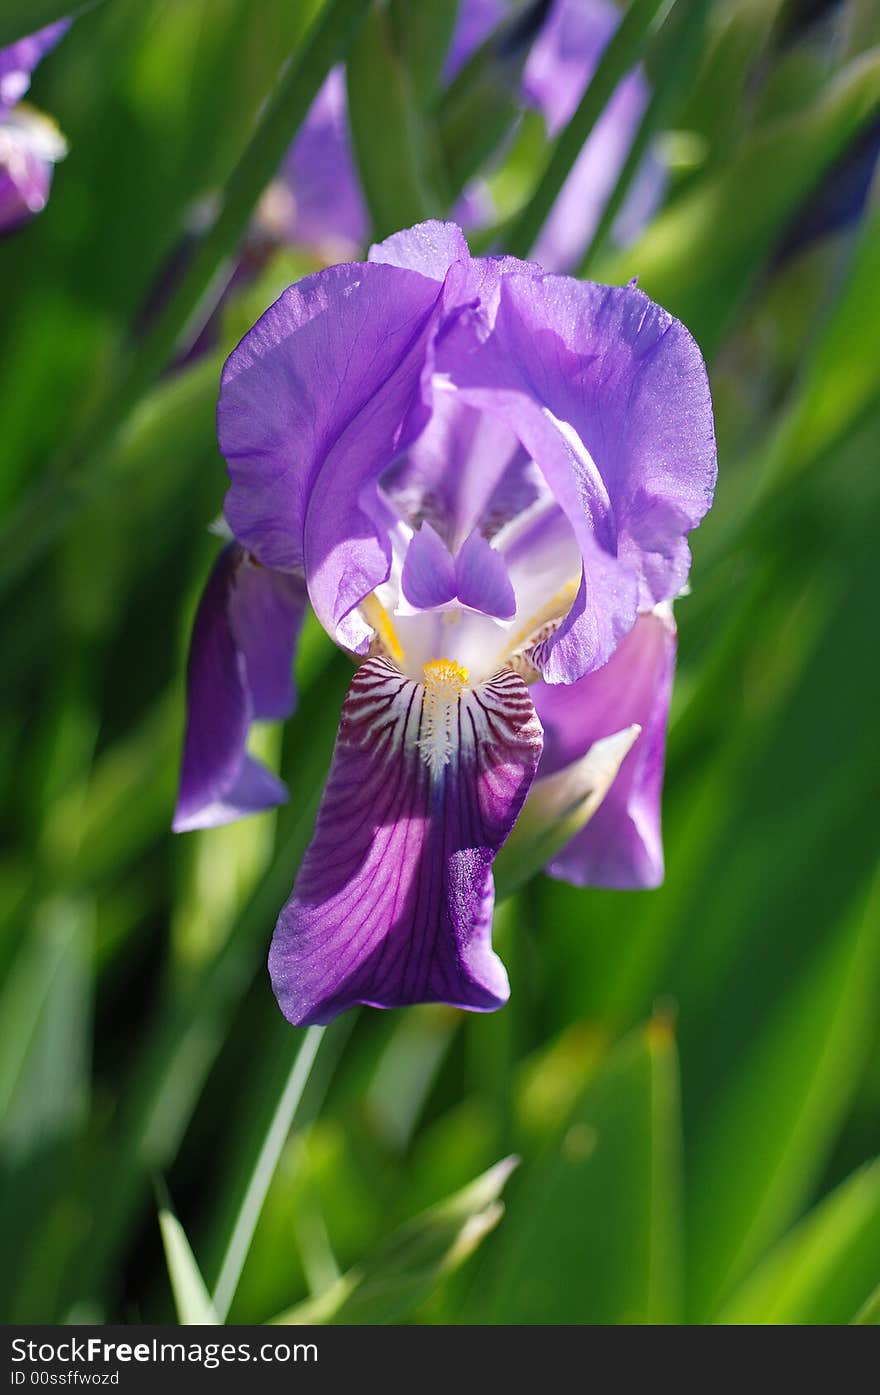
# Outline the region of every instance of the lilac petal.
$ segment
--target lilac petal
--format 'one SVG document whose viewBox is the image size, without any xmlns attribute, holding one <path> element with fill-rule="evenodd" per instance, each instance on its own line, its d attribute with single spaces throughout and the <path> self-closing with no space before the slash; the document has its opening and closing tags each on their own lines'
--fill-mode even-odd
<svg viewBox="0 0 880 1395">
<path fill-rule="evenodd" d="M 431 609 L 442 606 L 453 600 L 456 594 L 456 578 L 455 563 L 445 543 L 427 522 L 414 534 L 407 551 L 401 577 L 401 585 L 403 593 L 410 605 L 420 609 Z"/>
<path fill-rule="evenodd" d="M 14 106 L 24 95 L 29 87 L 31 74 L 49 50 L 60 40 L 71 24 L 71 19 L 61 19 L 31 34 L 0 50 L 0 114 Z"/>
<path fill-rule="evenodd" d="M 432 279 L 387 265 L 353 264 L 331 267 L 289 288 L 247 334 L 225 364 L 218 407 L 218 434 L 232 482 L 225 504 L 226 517 L 237 539 L 268 567 L 306 572 L 313 606 L 328 632 L 349 648 L 365 651 L 371 631 L 352 609 L 389 574 L 390 548 L 376 489 L 380 475 L 422 429 L 428 416 L 420 395 L 421 376 L 441 312 L 444 289 Z"/>
<path fill-rule="evenodd" d="M 12 158 L 0 158 L 0 232 L 9 232 L 20 226 L 44 208 L 50 191 L 53 169 L 52 162 L 44 159 L 31 150 L 19 147 Z M 0 127 L 0 152 L 2 149 L 4 131 Z"/>
<path fill-rule="evenodd" d="M 511 619 L 516 612 L 517 602 L 504 557 L 475 529 L 466 540 L 456 559 L 457 587 L 458 598 L 463 605 L 503 620 Z"/>
<path fill-rule="evenodd" d="M 273 573 L 255 564 L 234 544 L 224 548 L 213 568 L 195 618 L 187 671 L 187 721 L 179 796 L 172 827 L 178 832 L 223 824 L 247 814 L 269 808 L 287 800 L 287 790 L 278 778 L 246 754 L 246 741 L 253 718 L 278 718 L 289 715 L 295 705 L 290 669 L 305 605 L 304 585 L 295 577 Z"/>
<path fill-rule="evenodd" d="M 686 577 L 689 557 L 685 536 L 710 507 L 715 475 L 715 448 L 710 394 L 702 355 L 686 329 L 634 287 L 610 288 L 564 278 L 509 275 L 503 278 L 494 330 L 477 345 L 461 321 L 444 336 L 437 351 L 437 371 L 446 374 L 465 402 L 498 415 L 510 426 L 540 468 L 573 529 L 584 559 L 584 580 L 567 619 L 537 654 L 545 677 L 554 682 L 571 682 L 605 663 L 634 622 L 638 604 L 645 608 L 678 593 Z"/>
<path fill-rule="evenodd" d="M 490 864 L 513 825 L 537 767 L 541 745 L 540 727 L 526 689 L 516 674 L 504 673 L 476 690 L 448 698 L 402 676 L 387 660 L 369 659 L 356 674 L 344 705 L 336 748 L 313 839 L 275 931 L 269 961 L 274 990 L 285 1016 L 296 1025 L 325 1022 L 357 1002 L 388 1008 L 417 1002 L 440 1001 L 482 1012 L 498 1008 L 508 997 L 507 973 L 491 949 L 490 934 L 494 894 Z"/>
<path fill-rule="evenodd" d="M 650 888 L 659 885 L 664 875 L 660 817 L 666 730 L 675 661 L 676 639 L 675 624 L 665 607 L 642 615 L 606 666 L 567 687 L 536 684 L 531 691 L 545 731 L 545 747 L 539 772 L 541 777 L 552 775 L 580 760 L 594 743 L 634 723 L 643 728 L 599 807 L 584 828 L 549 862 L 549 874 L 574 883 L 622 889 Z"/>
</svg>

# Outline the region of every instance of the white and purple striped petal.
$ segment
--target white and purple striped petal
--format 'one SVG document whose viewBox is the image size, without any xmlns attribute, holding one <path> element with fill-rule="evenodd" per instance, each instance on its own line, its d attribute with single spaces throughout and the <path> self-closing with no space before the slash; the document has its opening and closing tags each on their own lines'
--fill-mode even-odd
<svg viewBox="0 0 880 1395">
<path fill-rule="evenodd" d="M 290 898 L 279 919 L 269 956 L 273 985 L 284 1015 L 296 1025 L 325 1022 L 356 1002 L 385 1008 L 435 1000 L 479 1011 L 491 1011 L 507 1001 L 507 973 L 491 948 L 490 932 L 494 897 L 491 864 L 517 817 L 541 756 L 541 728 L 524 684 L 513 672 L 502 673 L 476 689 L 467 689 L 462 671 L 444 660 L 427 667 L 421 683 L 406 678 L 387 659 L 370 659 L 357 671 L 344 707 L 332 765 L 315 832 Z"/>
</svg>

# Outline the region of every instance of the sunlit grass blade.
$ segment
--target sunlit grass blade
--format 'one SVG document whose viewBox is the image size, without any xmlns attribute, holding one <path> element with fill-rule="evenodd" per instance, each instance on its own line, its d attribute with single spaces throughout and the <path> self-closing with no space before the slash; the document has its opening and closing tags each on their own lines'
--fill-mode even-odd
<svg viewBox="0 0 880 1395">
<path fill-rule="evenodd" d="M 226 283 L 217 281 L 225 263 L 234 256 L 258 199 L 276 171 L 330 68 L 344 57 L 370 0 L 327 0 L 300 51 L 293 55 L 263 110 L 254 131 L 221 196 L 218 213 L 173 296 L 139 345 L 124 355 L 100 403 L 65 457 L 63 472 L 44 481 L 22 505 L 0 537 L 0 587 L 7 585 L 46 551 L 90 496 L 90 476 L 102 466 L 102 455 L 129 414 L 180 345 L 200 327 Z"/>
<path fill-rule="evenodd" d="M 532 40 L 546 17 L 550 0 L 530 0 L 519 13 L 512 14 L 470 55 L 436 103 L 433 113 L 438 142 L 445 168 L 447 192 L 453 201 L 468 183 L 490 162 L 519 119 L 521 112 L 518 93 Z"/>
<path fill-rule="evenodd" d="M 307 1301 L 273 1319 L 274 1323 L 291 1324 L 328 1323 L 354 1324 L 398 1322 L 434 1291 L 442 1279 L 462 1265 L 500 1221 L 504 1210 L 499 1198 L 518 1160 L 507 1157 L 461 1191 L 399 1228 L 360 1264 L 343 1275 L 327 1293 Z"/>
<path fill-rule="evenodd" d="M 653 23 L 661 7 L 662 0 L 633 0 L 607 47 L 574 115 L 554 144 L 546 166 L 530 199 L 504 238 L 504 250 L 515 256 L 528 256 L 580 152 L 595 126 L 619 82 L 640 58 Z M 699 0 L 701 7 L 706 0 Z"/>
<path fill-rule="evenodd" d="M 866 408 L 875 403 L 880 376 L 880 356 L 876 351 L 876 328 L 880 314 L 880 184 L 876 186 L 874 200 L 866 212 L 846 276 L 806 357 L 803 373 L 770 451 L 769 466 L 774 485 L 783 488 L 795 472 L 809 466 L 838 439 Z"/>
<path fill-rule="evenodd" d="M 305 1032 L 270 1126 L 265 1137 L 230 1237 L 213 1294 L 213 1304 L 221 1320 L 225 1319 L 231 1305 L 270 1183 L 289 1132 L 325 1033 L 324 1027 L 311 1027 Z"/>
<path fill-rule="evenodd" d="M 869 1297 L 861 1307 L 852 1320 L 852 1325 L 880 1325 L 880 1285 L 877 1285 Z"/>
<path fill-rule="evenodd" d="M 399 228 L 443 214 L 445 201 L 439 186 L 439 169 L 410 76 L 397 51 L 391 15 L 384 6 L 374 3 L 352 46 L 346 68 L 348 102 L 353 146 L 375 238 L 380 240 Z"/>
<path fill-rule="evenodd" d="M 689 1211 L 690 1310 L 694 1321 L 707 1321 L 735 1284 L 795 1214 L 827 1154 L 872 1039 L 880 952 L 875 926 L 880 890 L 878 882 L 867 899 L 861 898 L 828 944 L 822 944 L 730 1079 L 716 1090 L 712 1110 L 692 1157 Z"/>
<path fill-rule="evenodd" d="M 845 1325 L 875 1281 L 880 1263 L 880 1163 L 875 1163 L 852 1176 L 801 1221 L 734 1292 L 713 1321 L 724 1324 Z"/>
<path fill-rule="evenodd" d="M 158 1219 L 178 1320 L 183 1325 L 217 1325 L 221 1320 L 215 1309 L 184 1229 L 172 1210 L 164 1188 L 159 1185 L 161 1202 Z"/>
<path fill-rule="evenodd" d="M 651 96 L 616 182 L 581 262 L 578 274 L 585 276 L 589 274 L 596 259 L 606 244 L 614 224 L 656 133 L 673 123 L 691 86 L 702 55 L 711 0 L 679 0 L 658 37 L 658 43 L 662 45 L 663 60 L 654 76 Z"/>
<path fill-rule="evenodd" d="M 681 1306 L 681 1161 L 676 1049 L 668 1022 L 660 1018 L 626 1039 L 598 1066 L 554 1140 L 510 1202 L 506 1229 L 487 1274 L 480 1276 L 480 1296 L 472 1295 L 477 1312 L 489 1321 L 505 1323 L 628 1323 L 675 1322 Z"/>
<path fill-rule="evenodd" d="M 635 245 L 599 264 L 597 274 L 613 283 L 623 283 L 637 273 L 641 288 L 685 322 L 708 357 L 715 351 L 739 306 L 755 283 L 781 233 L 797 206 L 877 109 L 880 102 L 880 52 L 874 50 L 848 64 L 807 108 L 757 131 L 722 168 L 697 184 L 657 217 Z"/>
</svg>

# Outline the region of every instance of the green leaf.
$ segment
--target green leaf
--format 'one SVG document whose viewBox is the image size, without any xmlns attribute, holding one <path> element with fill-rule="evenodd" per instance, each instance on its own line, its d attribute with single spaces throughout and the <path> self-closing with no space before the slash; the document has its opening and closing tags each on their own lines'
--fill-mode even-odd
<svg viewBox="0 0 880 1395">
<path fill-rule="evenodd" d="M 648 35 L 661 6 L 661 0 L 632 0 L 623 19 L 606 48 L 573 117 L 555 141 L 545 169 L 531 198 L 516 220 L 505 240 L 505 250 L 514 256 L 526 257 L 531 250 L 576 160 L 619 82 L 640 58 Z"/>
<path fill-rule="evenodd" d="M 433 102 L 456 25 L 460 6 L 457 0 L 446 0 L 442 3 L 414 4 L 409 0 L 390 0 L 390 17 L 396 50 L 409 77 L 412 95 L 420 108 L 427 109 Z"/>
<path fill-rule="evenodd" d="M 618 1045 L 590 1075 L 585 1089 L 553 1142 L 512 1199 L 497 1266 L 481 1288 L 489 1287 L 487 1321 L 504 1323 L 651 1323 L 676 1321 L 680 1310 L 681 1256 L 681 1169 L 677 1055 L 669 1023 L 659 1018 Z"/>
<path fill-rule="evenodd" d="M 582 260 L 579 275 L 587 276 L 596 257 L 604 247 L 656 132 L 674 122 L 681 109 L 685 93 L 690 91 L 704 45 L 705 31 L 711 0 L 679 0 L 658 35 L 657 44 L 660 56 L 652 82 L 651 96 L 625 160 Z"/>
<path fill-rule="evenodd" d="M 326 1028 L 313 1026 L 305 1032 L 264 1138 L 230 1235 L 214 1292 L 213 1303 L 220 1320 L 224 1320 L 229 1311 L 271 1181 L 317 1056 Z"/>
<path fill-rule="evenodd" d="M 0 1018 L 4 1025 L 0 1055 L 0 1137 L 8 1155 L 24 1156 L 78 1122 L 87 1104 L 89 1084 L 91 999 L 92 995 L 91 950 L 93 911 L 90 902 L 57 899 L 42 908 L 7 977 L 0 1000 Z"/>
<path fill-rule="evenodd" d="M 20 38 L 32 34 L 51 23 L 66 17 L 78 17 L 107 0 L 85 0 L 85 4 L 69 0 L 4 0 L 3 9 L 0 19 L 0 47 L 5 47 Z"/>
<path fill-rule="evenodd" d="M 854 1174 L 799 1223 L 735 1291 L 713 1320 L 721 1324 L 837 1325 L 846 1323 L 874 1282 L 880 1265 L 880 1161 Z"/>
<path fill-rule="evenodd" d="M 454 1196 L 423 1213 L 393 1233 L 368 1259 L 347 1273 L 325 1294 L 291 1309 L 272 1320 L 276 1323 L 291 1324 L 330 1323 L 337 1324 L 396 1323 L 427 1297 L 446 1275 L 459 1268 L 497 1225 L 503 1213 L 500 1195 L 518 1159 L 506 1158 Z"/>
<path fill-rule="evenodd" d="M 535 7 L 525 14 L 513 14 L 493 32 L 463 65 L 437 103 L 435 116 L 437 136 L 442 152 L 450 201 L 454 201 L 471 178 L 487 164 L 520 118 L 522 111 L 519 95 L 524 67 L 530 51 L 536 24 L 547 5 Z"/>
<path fill-rule="evenodd" d="M 877 1285 L 869 1297 L 858 1311 L 852 1321 L 852 1325 L 880 1325 L 880 1285 Z"/>
<path fill-rule="evenodd" d="M 732 317 L 759 274 L 788 219 L 806 195 L 876 110 L 880 96 L 880 51 L 875 50 L 850 63 L 807 109 L 760 131 L 712 178 L 701 181 L 655 220 L 640 240 L 625 252 L 599 266 L 600 279 L 622 284 L 636 274 L 643 289 L 686 323 L 708 357 L 715 350 Z"/>
<path fill-rule="evenodd" d="M 876 399 L 880 375 L 880 356 L 876 351 L 876 329 L 880 314 L 880 197 L 867 210 L 847 272 L 814 343 L 809 348 L 801 377 L 771 450 L 768 468 L 776 485 L 786 487 L 794 473 L 810 465 L 822 455 Z"/>
<path fill-rule="evenodd" d="M 394 32 L 389 11 L 379 0 L 375 0 L 354 44 L 346 67 L 349 117 L 352 140 L 375 239 L 381 239 L 398 229 L 443 213 L 444 202 L 436 188 L 436 169 L 432 169 L 431 146 L 410 76 L 395 49 Z"/>
<path fill-rule="evenodd" d="M 166 1197 L 165 1204 L 161 1206 L 158 1215 L 161 1236 L 178 1319 L 182 1325 L 218 1325 L 221 1320 L 214 1308 L 208 1291 L 183 1227 L 172 1211 Z"/>
<path fill-rule="evenodd" d="M 743 1274 L 785 1227 L 817 1176 L 846 1106 L 873 1033 L 880 950 L 876 929 L 880 882 L 828 942 L 821 945 L 730 1078 L 717 1084 L 712 1110 L 693 1153 L 688 1213 L 691 1309 L 695 1321 L 708 1321 Z"/>
<path fill-rule="evenodd" d="M 217 279 L 225 263 L 235 254 L 259 197 L 278 169 L 289 146 L 330 68 L 344 58 L 370 0 L 327 0 L 301 48 L 292 56 L 264 107 L 257 125 L 219 200 L 219 212 L 200 244 L 184 277 L 153 326 L 132 353 L 122 355 L 99 404 L 68 451 L 62 472 L 43 481 L 25 500 L 0 537 L 0 589 L 11 582 L 45 553 L 92 496 L 92 476 L 102 468 L 102 457 L 129 414 L 181 344 L 200 329 L 223 287 Z"/>
</svg>

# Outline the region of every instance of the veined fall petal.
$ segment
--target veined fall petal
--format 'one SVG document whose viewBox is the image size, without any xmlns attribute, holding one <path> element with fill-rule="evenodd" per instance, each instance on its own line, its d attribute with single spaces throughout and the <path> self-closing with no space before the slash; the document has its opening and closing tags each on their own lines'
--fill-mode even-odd
<svg viewBox="0 0 880 1395">
<path fill-rule="evenodd" d="M 269 961 L 273 985 L 284 1014 L 296 1025 L 326 1021 L 356 1002 L 382 1007 L 438 1001 L 476 1010 L 492 1010 L 508 999 L 508 978 L 490 943 L 493 904 L 492 859 L 516 820 L 541 754 L 541 729 L 524 683 L 510 671 L 470 689 L 467 674 L 455 664 L 441 661 L 426 667 L 421 683 L 407 678 L 388 660 L 374 657 L 359 668 L 343 708 L 336 748 L 314 836 L 275 932 Z"/>
<path fill-rule="evenodd" d="M 246 752 L 250 725 L 256 719 L 279 720 L 291 715 L 295 705 L 291 668 L 305 605 L 305 589 L 297 577 L 263 568 L 234 543 L 224 547 L 209 577 L 194 623 L 187 672 L 187 721 L 178 800 L 172 827 L 179 832 L 228 823 L 245 814 L 262 811 L 287 800 L 287 790 L 280 780 Z"/>
</svg>

